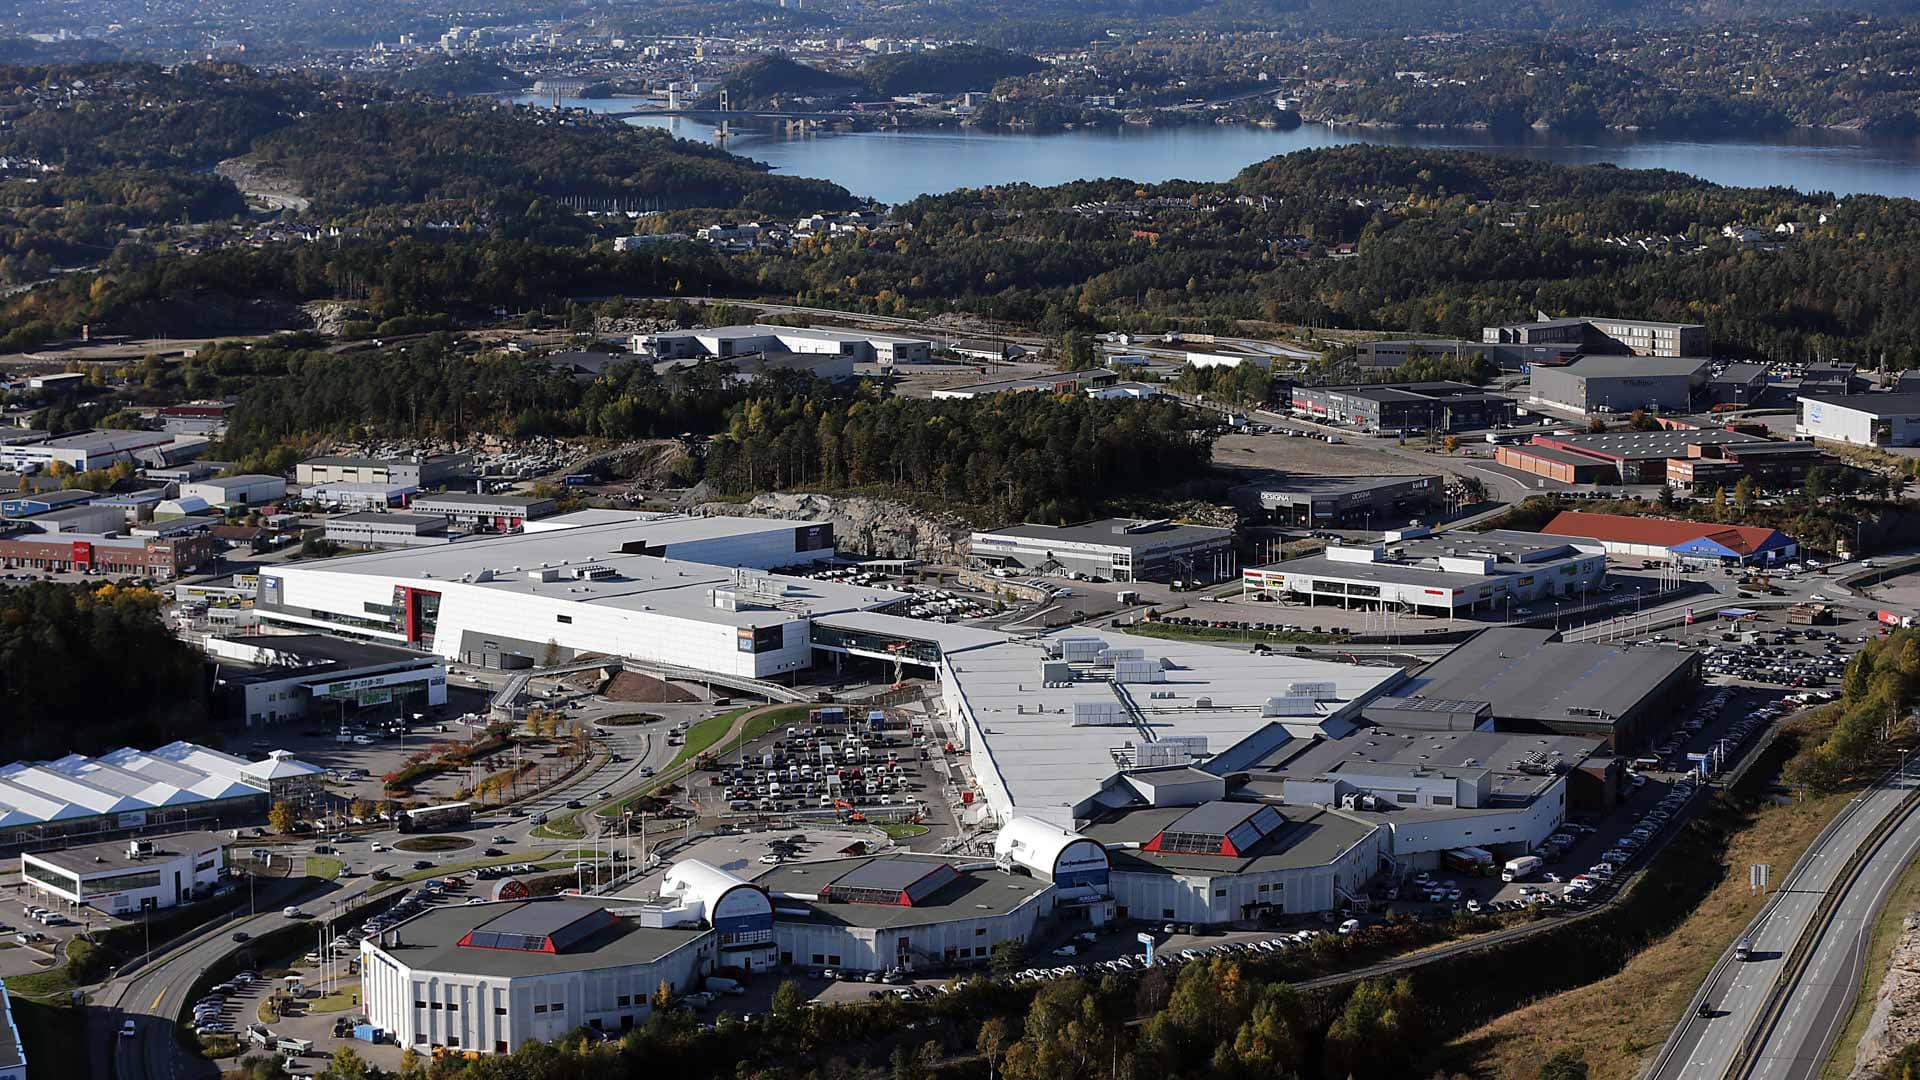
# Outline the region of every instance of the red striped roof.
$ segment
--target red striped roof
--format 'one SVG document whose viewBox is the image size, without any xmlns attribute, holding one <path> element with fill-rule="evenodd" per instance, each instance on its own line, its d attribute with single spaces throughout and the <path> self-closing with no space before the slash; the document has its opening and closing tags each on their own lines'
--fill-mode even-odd
<svg viewBox="0 0 1920 1080">
<path fill-rule="evenodd" d="M 1778 534 L 1771 528 L 1572 511 L 1559 513 L 1539 531 L 1545 534 L 1596 539 L 1605 542 L 1628 543 L 1662 547 L 1671 547 L 1707 537 L 1735 553 L 1748 554 L 1759 550 Z"/>
</svg>

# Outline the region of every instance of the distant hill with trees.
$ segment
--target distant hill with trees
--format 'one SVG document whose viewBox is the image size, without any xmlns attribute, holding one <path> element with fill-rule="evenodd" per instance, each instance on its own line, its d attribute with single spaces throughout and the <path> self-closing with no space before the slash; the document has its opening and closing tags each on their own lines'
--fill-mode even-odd
<svg viewBox="0 0 1920 1080">
<path fill-rule="evenodd" d="M 1033 57 L 1021 53 L 977 45 L 955 45 L 933 51 L 882 56 L 868 62 L 862 70 L 867 84 L 877 93 L 884 96 L 912 93 L 935 93 L 950 94 L 989 89 L 1001 79 L 1030 75 L 1045 69 L 1047 65 Z"/>
</svg>

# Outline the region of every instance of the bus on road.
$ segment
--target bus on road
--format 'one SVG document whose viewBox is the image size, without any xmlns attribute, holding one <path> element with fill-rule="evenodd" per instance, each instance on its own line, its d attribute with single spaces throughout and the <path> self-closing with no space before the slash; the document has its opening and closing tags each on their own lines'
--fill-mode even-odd
<svg viewBox="0 0 1920 1080">
<path fill-rule="evenodd" d="M 473 805 L 469 802 L 458 802 L 407 810 L 400 814 L 397 821 L 398 829 L 403 833 L 429 832 L 463 828 L 471 824 L 473 817 Z"/>
</svg>

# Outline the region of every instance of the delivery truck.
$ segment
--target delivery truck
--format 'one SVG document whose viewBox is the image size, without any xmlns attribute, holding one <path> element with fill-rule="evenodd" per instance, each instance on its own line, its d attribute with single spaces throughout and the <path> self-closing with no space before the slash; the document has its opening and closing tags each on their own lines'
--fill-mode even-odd
<svg viewBox="0 0 1920 1080">
<path fill-rule="evenodd" d="M 1501 880 L 1508 883 L 1526 880 L 1539 872 L 1545 863 L 1540 857 L 1529 855 L 1508 860 L 1503 866 Z"/>
</svg>

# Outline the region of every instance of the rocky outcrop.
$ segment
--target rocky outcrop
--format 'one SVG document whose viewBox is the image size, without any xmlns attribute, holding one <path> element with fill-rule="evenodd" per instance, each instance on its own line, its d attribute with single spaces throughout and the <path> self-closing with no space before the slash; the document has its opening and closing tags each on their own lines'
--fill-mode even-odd
<svg viewBox="0 0 1920 1080">
<path fill-rule="evenodd" d="M 1909 913 L 1904 921 L 1901 935 L 1895 945 L 1888 969 L 1875 997 L 1873 1011 L 1856 1052 L 1850 1080 L 1879 1080 L 1881 1070 L 1896 1051 L 1920 1039 L 1920 986 L 1920 913 Z"/>
<path fill-rule="evenodd" d="M 836 546 L 844 552 L 880 558 L 910 558 L 949 563 L 962 561 L 970 531 L 958 521 L 944 521 L 890 501 L 862 496 L 838 497 L 814 494 L 767 493 L 744 503 L 703 503 L 697 509 L 701 514 L 758 516 L 813 522 L 830 522 L 834 528 Z"/>
</svg>

